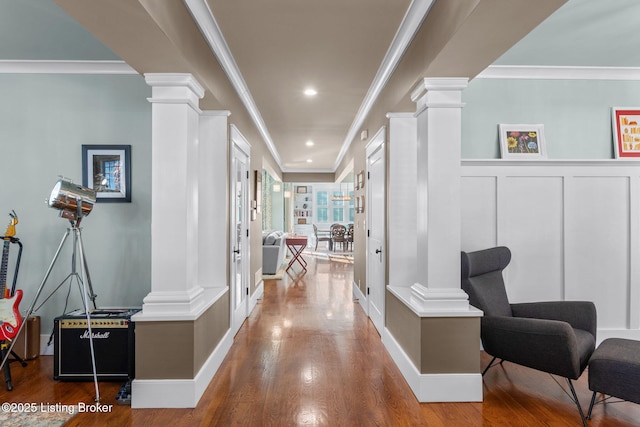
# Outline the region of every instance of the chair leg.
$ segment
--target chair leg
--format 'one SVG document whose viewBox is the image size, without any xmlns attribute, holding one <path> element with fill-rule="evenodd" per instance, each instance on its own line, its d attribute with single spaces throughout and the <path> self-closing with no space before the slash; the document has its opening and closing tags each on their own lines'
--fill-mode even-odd
<svg viewBox="0 0 640 427">
<path fill-rule="evenodd" d="M 567 381 L 572 394 L 573 398 L 581 417 L 583 426 L 588 427 L 588 426 L 584 413 L 582 409 L 576 393 L 573 385 L 571 380 L 567 377 Z"/>
<path fill-rule="evenodd" d="M 493 364 L 497 358 L 497 357 L 494 356 L 493 358 L 487 366 L 483 371 L 481 375 L 484 376 L 485 374 L 488 370 Z"/>
<path fill-rule="evenodd" d="M 593 409 L 595 402 L 597 393 L 594 391 L 592 396 L 588 412 L 586 418 L 590 420 L 591 418 L 592 409 Z"/>
</svg>

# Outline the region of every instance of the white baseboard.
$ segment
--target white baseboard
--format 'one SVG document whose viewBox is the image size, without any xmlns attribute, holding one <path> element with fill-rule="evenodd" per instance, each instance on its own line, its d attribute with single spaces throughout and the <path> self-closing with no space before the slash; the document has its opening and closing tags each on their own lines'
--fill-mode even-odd
<svg viewBox="0 0 640 427">
<path fill-rule="evenodd" d="M 48 334 L 46 335 L 40 335 L 40 355 L 54 355 L 54 344 L 52 339 L 51 344 L 52 345 L 48 345 L 49 339 L 50 339 L 50 335 Z"/>
<path fill-rule="evenodd" d="M 483 398 L 482 377 L 480 373 L 474 374 L 463 373 L 441 374 L 421 374 L 389 331 L 385 328 L 383 336 L 383 343 L 415 395 L 419 402 L 482 402 Z"/>
<path fill-rule="evenodd" d="M 248 314 L 250 314 L 257 304 L 257 301 L 263 297 L 264 291 L 264 281 L 261 279 L 256 287 L 255 291 L 251 296 L 249 303 L 248 312 Z"/>
<path fill-rule="evenodd" d="M 355 281 L 353 281 L 352 284 L 352 292 L 354 296 L 354 298 L 358 300 L 359 304 L 367 315 L 368 317 L 368 302 L 366 297 L 361 291 L 359 287 Z"/>
<path fill-rule="evenodd" d="M 132 395 L 131 408 L 195 408 L 198 402 L 230 349 L 233 342 L 232 331 L 228 331 L 214 351 L 207 360 L 194 379 L 166 380 L 146 380 L 134 379 L 132 383 Z"/>
</svg>

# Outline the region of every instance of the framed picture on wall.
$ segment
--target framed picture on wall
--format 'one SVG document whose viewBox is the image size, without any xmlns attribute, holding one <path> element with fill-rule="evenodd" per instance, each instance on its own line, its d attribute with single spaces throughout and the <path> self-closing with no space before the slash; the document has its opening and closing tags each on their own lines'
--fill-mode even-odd
<svg viewBox="0 0 640 427">
<path fill-rule="evenodd" d="M 83 186 L 96 190 L 96 202 L 131 202 L 131 145 L 82 145 L 82 178 Z"/>
<path fill-rule="evenodd" d="M 356 189 L 364 189 L 365 184 L 364 175 L 364 171 L 362 170 L 357 174 L 356 183 Z"/>
<path fill-rule="evenodd" d="M 502 159 L 543 159 L 547 157 L 545 140 L 544 135 L 544 125 L 540 124 L 499 124 L 499 131 L 500 151 Z"/>
<path fill-rule="evenodd" d="M 612 114 L 614 150 L 615 158 L 640 158 L 640 108 L 630 108 L 612 107 Z"/>
</svg>

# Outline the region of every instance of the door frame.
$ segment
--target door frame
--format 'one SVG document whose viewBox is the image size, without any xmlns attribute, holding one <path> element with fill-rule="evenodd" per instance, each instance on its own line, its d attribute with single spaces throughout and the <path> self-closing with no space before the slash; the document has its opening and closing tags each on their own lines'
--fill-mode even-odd
<svg viewBox="0 0 640 427">
<path fill-rule="evenodd" d="M 367 226 L 366 247 L 367 310 L 368 315 L 382 336 L 384 328 L 385 319 L 386 277 L 387 254 L 386 241 L 386 171 L 387 167 L 386 162 L 386 126 L 382 126 L 365 147 L 366 155 L 366 177 L 367 181 L 366 190 L 366 199 L 365 206 Z M 375 311 L 372 307 L 373 303 L 370 290 L 371 284 L 371 260 L 369 256 L 370 248 L 370 226 L 375 223 L 372 221 L 373 215 L 382 215 L 382 221 L 380 222 L 383 226 L 381 242 L 383 259 L 382 263 L 381 304 L 378 308 L 380 311 L 381 319 L 374 319 L 375 315 Z M 383 210 L 377 210 L 371 209 L 372 194 L 373 190 L 370 179 L 369 159 L 380 152 L 382 156 L 383 174 L 383 181 L 382 196 L 385 206 Z"/>
<path fill-rule="evenodd" d="M 231 148 L 229 154 L 230 173 L 229 186 L 229 252 L 230 306 L 230 326 L 234 335 L 236 334 L 249 314 L 249 284 L 250 252 L 249 248 L 250 240 L 249 236 L 250 230 L 249 206 L 250 202 L 250 176 L 251 146 L 246 139 L 234 125 L 230 125 L 230 143 Z M 244 186 L 243 191 L 243 227 L 246 231 L 240 234 L 245 243 L 241 245 L 242 268 L 241 275 L 241 294 L 244 298 L 243 307 L 236 309 L 235 256 L 235 240 L 233 236 L 236 232 L 235 214 L 236 210 L 235 199 L 236 169 L 233 161 L 236 151 L 245 156 L 247 165 L 245 177 L 243 177 Z"/>
</svg>

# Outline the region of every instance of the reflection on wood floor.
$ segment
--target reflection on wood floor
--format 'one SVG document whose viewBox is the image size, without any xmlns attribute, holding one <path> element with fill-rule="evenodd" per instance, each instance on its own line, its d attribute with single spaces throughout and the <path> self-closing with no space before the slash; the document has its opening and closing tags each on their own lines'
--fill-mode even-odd
<svg viewBox="0 0 640 427">
<path fill-rule="evenodd" d="M 114 403 L 113 412 L 106 414 L 80 414 L 70 421 L 71 426 L 274 426 L 581 426 L 577 410 L 549 375 L 507 363 L 488 372 L 484 380 L 484 403 L 418 403 L 406 382 L 384 348 L 379 335 L 352 294 L 353 265 L 315 257 L 308 257 L 308 271 L 301 275 L 295 267 L 280 280 L 265 281 L 265 296 L 239 331 L 231 350 L 195 409 L 135 409 L 114 404 L 119 383 L 100 383 L 104 403 Z M 51 357 L 41 357 L 25 368 L 13 367 L 15 388 L 13 392 L 0 391 L 1 401 L 66 403 L 89 402 L 92 395 L 92 383 L 54 383 L 52 379 Z M 629 403 L 616 403 L 596 406 L 590 426 L 640 426 L 640 406 Z M 587 407 L 591 395 L 587 385 L 587 378 L 584 374 L 575 385 L 583 406 Z M 168 338 L 166 351 L 181 351 L 172 347 Z M 482 354 L 482 365 L 488 363 L 489 357 Z"/>
</svg>

